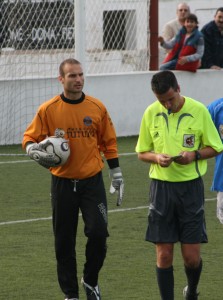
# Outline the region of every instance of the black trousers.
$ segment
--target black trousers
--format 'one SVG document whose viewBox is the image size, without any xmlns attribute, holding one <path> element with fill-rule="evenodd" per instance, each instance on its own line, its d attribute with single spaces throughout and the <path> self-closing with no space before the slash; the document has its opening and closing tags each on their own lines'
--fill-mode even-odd
<svg viewBox="0 0 223 300">
<path fill-rule="evenodd" d="M 103 265 L 107 249 L 106 240 L 109 235 L 107 227 L 107 202 L 105 189 L 102 174 L 101 172 L 92 177 L 82 180 L 73 180 L 57 177 L 52 175 L 51 193 L 52 199 L 53 223 L 53 227 L 55 239 L 55 252 L 56 254 L 58 279 L 61 289 L 67 298 L 78 298 L 79 292 L 77 274 L 77 269 L 76 252 L 75 250 L 79 211 L 81 211 L 84 224 L 84 232 L 87 238 L 86 251 L 85 249 L 86 261 L 84 266 L 83 275 L 85 282 L 92 286 L 96 286 L 98 281 L 99 272 Z"/>
</svg>

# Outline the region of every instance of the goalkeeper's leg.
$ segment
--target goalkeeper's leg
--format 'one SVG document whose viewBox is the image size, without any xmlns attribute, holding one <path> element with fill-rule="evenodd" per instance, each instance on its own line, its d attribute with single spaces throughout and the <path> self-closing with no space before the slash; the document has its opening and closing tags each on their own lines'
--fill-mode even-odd
<svg viewBox="0 0 223 300">
<path fill-rule="evenodd" d="M 86 246 L 86 253 L 85 251 L 86 258 L 86 262 L 84 266 L 83 277 L 85 282 L 89 284 L 90 286 L 94 287 L 98 285 L 98 281 L 99 273 L 103 265 L 107 250 L 106 239 L 107 238 L 88 238 L 88 240 Z"/>
<path fill-rule="evenodd" d="M 73 298 L 78 298 L 79 291 L 77 275 L 77 268 L 75 246 L 76 237 L 78 221 L 78 212 L 79 214 L 78 206 L 79 200 L 74 198 L 79 195 L 73 193 L 73 184 L 71 180 L 52 176 L 52 187 L 51 191 L 52 197 L 53 221 L 53 227 L 55 238 L 55 248 L 57 263 L 57 268 L 58 280 L 61 288 L 66 298 L 70 299 Z"/>
<path fill-rule="evenodd" d="M 99 273 L 103 265 L 107 250 L 106 241 L 108 236 L 107 221 L 107 203 L 106 194 L 102 176 L 102 172 L 90 178 L 83 181 L 79 181 L 78 185 L 80 189 L 82 196 L 81 204 L 80 205 L 85 225 L 85 234 L 88 238 L 86 246 L 86 262 L 84 267 L 83 276 L 84 281 L 88 284 L 93 287 L 97 286 Z"/>
</svg>

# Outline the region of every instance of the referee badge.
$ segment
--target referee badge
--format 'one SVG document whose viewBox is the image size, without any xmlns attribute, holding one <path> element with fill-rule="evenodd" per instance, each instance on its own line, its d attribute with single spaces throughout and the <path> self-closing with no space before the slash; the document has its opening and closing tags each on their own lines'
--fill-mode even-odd
<svg viewBox="0 0 223 300">
<path fill-rule="evenodd" d="M 189 148 L 193 148 L 195 143 L 195 135 L 193 134 L 185 134 L 183 137 L 183 146 Z"/>
<path fill-rule="evenodd" d="M 219 133 L 221 137 L 222 140 L 223 138 L 223 125 L 220 125 L 219 128 Z"/>
</svg>

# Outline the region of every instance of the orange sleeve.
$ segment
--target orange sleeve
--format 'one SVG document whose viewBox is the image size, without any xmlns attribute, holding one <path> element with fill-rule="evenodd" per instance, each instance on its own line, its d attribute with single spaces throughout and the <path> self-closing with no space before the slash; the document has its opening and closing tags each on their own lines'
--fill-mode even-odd
<svg viewBox="0 0 223 300">
<path fill-rule="evenodd" d="M 99 146 L 100 151 L 103 152 L 104 155 L 106 159 L 118 158 L 117 145 L 117 141 L 115 129 L 114 127 L 110 116 L 106 109 L 105 108 L 104 115 L 102 120 L 101 129 L 101 137 L 99 140 L 100 143 Z"/>
<path fill-rule="evenodd" d="M 39 143 L 41 141 L 48 135 L 49 131 L 44 121 L 43 120 L 44 116 L 40 109 L 35 116 L 32 121 L 28 126 L 25 132 L 24 133 L 22 144 L 22 147 L 25 148 L 26 143 L 29 142 Z"/>
<path fill-rule="evenodd" d="M 48 122 L 47 111 L 49 107 L 59 102 L 60 98 L 60 96 L 58 95 L 46 102 L 41 105 L 40 106 L 36 114 L 24 133 L 22 144 L 22 147 L 25 148 L 26 143 L 29 142 L 34 142 L 38 143 L 43 140 L 48 136 L 50 136 L 54 135 L 55 128 L 50 124 L 52 122 Z"/>
</svg>

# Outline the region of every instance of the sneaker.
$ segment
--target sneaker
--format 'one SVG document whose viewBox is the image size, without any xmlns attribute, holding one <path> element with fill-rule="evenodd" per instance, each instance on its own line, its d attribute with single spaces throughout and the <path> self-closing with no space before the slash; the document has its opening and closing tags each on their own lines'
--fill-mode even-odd
<svg viewBox="0 0 223 300">
<path fill-rule="evenodd" d="M 186 300 L 198 300 L 198 297 L 199 293 L 197 292 L 194 294 L 189 294 L 188 291 L 188 286 L 186 286 L 183 290 L 183 295 Z"/>
<path fill-rule="evenodd" d="M 65 298 L 65 300 L 80 300 L 77 298 Z"/>
<path fill-rule="evenodd" d="M 85 282 L 84 281 L 83 277 L 81 280 L 81 284 L 82 284 L 84 289 L 87 296 L 87 300 L 101 300 L 101 297 L 99 287 L 98 285 L 94 287 L 93 287 L 89 285 Z"/>
</svg>

